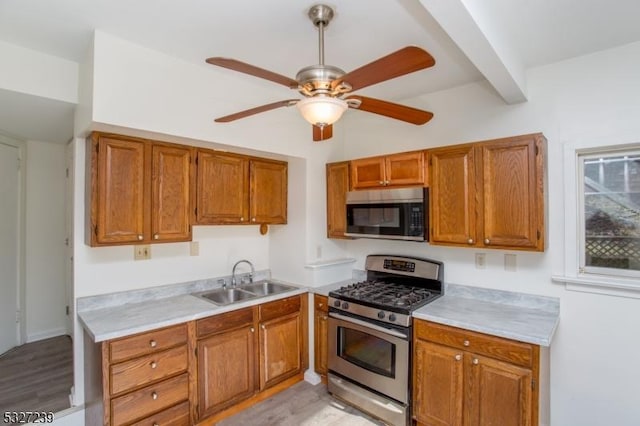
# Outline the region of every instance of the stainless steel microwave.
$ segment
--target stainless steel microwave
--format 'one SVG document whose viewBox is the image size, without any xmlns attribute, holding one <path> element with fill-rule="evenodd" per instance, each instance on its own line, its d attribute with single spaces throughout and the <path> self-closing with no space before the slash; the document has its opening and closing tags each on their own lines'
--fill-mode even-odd
<svg viewBox="0 0 640 426">
<path fill-rule="evenodd" d="M 361 238 L 392 239 L 403 240 L 423 241 L 427 240 L 428 219 L 427 215 L 428 209 L 428 188 L 402 188 L 400 189 L 393 189 L 358 191 L 351 191 L 347 193 L 346 206 L 346 217 L 347 229 L 346 236 Z"/>
</svg>

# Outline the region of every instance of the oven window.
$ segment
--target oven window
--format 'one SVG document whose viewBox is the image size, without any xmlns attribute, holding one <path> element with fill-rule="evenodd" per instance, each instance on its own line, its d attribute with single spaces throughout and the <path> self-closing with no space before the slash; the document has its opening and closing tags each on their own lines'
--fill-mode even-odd
<svg viewBox="0 0 640 426">
<path fill-rule="evenodd" d="M 347 361 L 373 372 L 389 377 L 395 378 L 395 345 L 385 340 L 364 332 L 344 327 L 339 327 L 339 356 Z"/>
<path fill-rule="evenodd" d="M 391 228 L 400 228 L 400 207 L 361 207 L 354 207 L 352 211 L 353 215 L 353 225 L 357 226 L 366 227 Z"/>
</svg>

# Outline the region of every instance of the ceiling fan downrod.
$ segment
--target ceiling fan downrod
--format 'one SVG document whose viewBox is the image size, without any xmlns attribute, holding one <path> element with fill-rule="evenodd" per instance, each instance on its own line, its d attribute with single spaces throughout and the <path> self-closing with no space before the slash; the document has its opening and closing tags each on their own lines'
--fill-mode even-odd
<svg viewBox="0 0 640 426">
<path fill-rule="evenodd" d="M 324 65 L 324 29 L 330 22 L 334 16 L 334 12 L 332 8 L 326 5 L 319 4 L 319 5 L 312 6 L 309 10 L 308 15 L 314 25 L 318 28 L 319 34 L 319 65 Z"/>
</svg>

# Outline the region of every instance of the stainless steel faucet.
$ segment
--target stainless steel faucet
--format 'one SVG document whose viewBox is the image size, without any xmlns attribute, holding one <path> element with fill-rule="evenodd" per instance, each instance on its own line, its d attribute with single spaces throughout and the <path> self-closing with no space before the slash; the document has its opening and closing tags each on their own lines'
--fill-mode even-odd
<svg viewBox="0 0 640 426">
<path fill-rule="evenodd" d="M 246 263 L 250 266 L 251 270 L 250 274 L 249 275 L 249 283 L 253 282 L 253 276 L 255 272 L 255 269 L 253 265 L 250 261 L 243 259 L 244 260 L 240 260 L 234 264 L 232 271 L 231 283 L 232 287 L 236 287 L 236 280 L 235 276 L 236 268 L 240 263 Z"/>
</svg>

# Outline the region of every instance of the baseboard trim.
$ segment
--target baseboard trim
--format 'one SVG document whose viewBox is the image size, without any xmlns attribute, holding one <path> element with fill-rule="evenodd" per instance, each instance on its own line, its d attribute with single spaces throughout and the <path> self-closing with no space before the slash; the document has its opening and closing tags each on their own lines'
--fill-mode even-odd
<svg viewBox="0 0 640 426">
<path fill-rule="evenodd" d="M 66 327 L 62 327 L 54 329 L 35 333 L 27 334 L 27 339 L 25 343 L 30 343 L 50 338 L 68 334 Z"/>
</svg>

